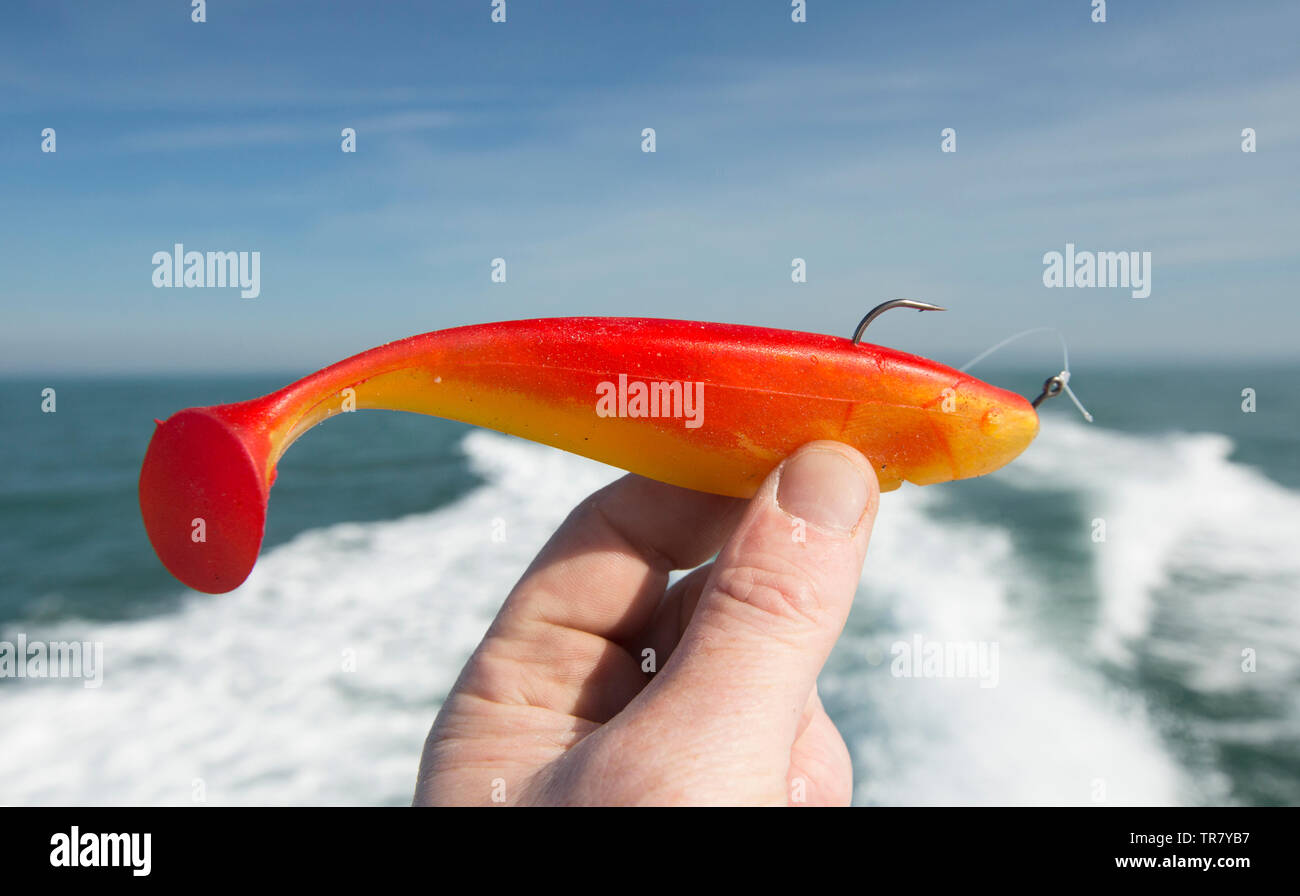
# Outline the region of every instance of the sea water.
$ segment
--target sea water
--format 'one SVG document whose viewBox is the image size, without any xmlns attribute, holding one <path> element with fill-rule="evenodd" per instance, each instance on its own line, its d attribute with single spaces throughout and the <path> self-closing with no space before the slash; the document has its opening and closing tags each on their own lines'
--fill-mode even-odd
<svg viewBox="0 0 1300 896">
<path fill-rule="evenodd" d="M 244 587 L 221 597 L 188 592 L 160 568 L 141 526 L 134 488 L 154 419 L 188 406 L 243 400 L 281 386 L 287 377 L 6 380 L 0 384 L 0 638 L 102 643 L 102 682 L 93 689 L 65 679 L 0 678 L 0 804 L 403 804 L 411 798 L 421 745 L 438 707 L 514 581 L 572 505 L 620 471 L 546 447 L 436 419 L 374 411 L 334 418 L 301 439 L 280 463 L 263 556 Z M 1048 404 L 1038 440 L 1013 465 L 985 479 L 885 494 L 852 617 L 820 680 L 823 701 L 850 746 L 860 804 L 1300 804 L 1300 434 L 1299 368 L 1189 368 L 1075 370 L 1072 383 L 1098 421 L 1085 425 L 1065 400 Z M 997 675 L 952 675 L 910 657 L 931 647 L 953 651 L 974 645 Z M 981 370 L 979 376 L 1035 395 L 1045 372 Z M 40 410 L 45 388 L 56 389 L 56 412 Z M 1244 413 L 1242 389 L 1255 389 L 1256 410 Z"/>
</svg>

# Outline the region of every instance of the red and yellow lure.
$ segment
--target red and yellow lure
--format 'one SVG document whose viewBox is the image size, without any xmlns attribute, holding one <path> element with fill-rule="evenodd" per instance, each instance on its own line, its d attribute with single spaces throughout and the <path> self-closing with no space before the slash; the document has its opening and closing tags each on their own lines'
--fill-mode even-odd
<svg viewBox="0 0 1300 896">
<path fill-rule="evenodd" d="M 260 550 L 270 490 L 278 461 L 291 444 L 316 423 L 352 407 L 409 411 L 458 420 L 547 444 L 665 482 L 707 492 L 749 498 L 772 469 L 805 442 L 826 438 L 850 444 L 873 462 L 883 491 L 897 488 L 904 480 L 920 485 L 984 475 L 1010 462 L 1028 446 L 1039 430 L 1035 403 L 933 361 L 858 341 L 867 323 L 887 307 L 937 308 L 903 299 L 880 306 L 864 319 L 854 339 L 737 325 L 633 318 L 562 318 L 493 323 L 438 331 L 393 342 L 344 360 L 264 397 L 240 403 L 182 410 L 157 425 L 144 460 L 138 492 L 148 537 L 165 567 L 186 585 L 209 593 L 229 592 L 249 576 Z M 201 521 L 205 538 L 193 537 Z"/>
</svg>

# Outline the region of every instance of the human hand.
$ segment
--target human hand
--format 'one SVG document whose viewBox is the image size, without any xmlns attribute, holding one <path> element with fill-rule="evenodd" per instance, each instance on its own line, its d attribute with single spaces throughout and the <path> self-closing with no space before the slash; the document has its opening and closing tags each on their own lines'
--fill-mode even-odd
<svg viewBox="0 0 1300 896">
<path fill-rule="evenodd" d="M 848 804 L 853 789 L 848 749 L 819 701 L 815 681 L 849 614 L 878 505 L 878 483 L 869 462 L 853 449 L 833 441 L 806 444 L 772 472 L 751 501 L 702 494 L 629 475 L 592 495 L 573 511 L 515 586 L 442 707 L 424 746 L 415 804 Z M 721 549 L 718 558 L 667 588 L 669 571 L 696 567 Z"/>
</svg>

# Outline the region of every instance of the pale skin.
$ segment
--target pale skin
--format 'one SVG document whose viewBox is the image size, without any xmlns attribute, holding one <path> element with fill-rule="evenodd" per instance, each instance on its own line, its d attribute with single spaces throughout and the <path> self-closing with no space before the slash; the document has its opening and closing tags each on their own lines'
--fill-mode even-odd
<svg viewBox="0 0 1300 896">
<path fill-rule="evenodd" d="M 415 796 L 418 805 L 844 805 L 851 799 L 852 777 L 849 750 L 817 697 L 816 679 L 847 619 L 879 502 L 878 483 L 869 462 L 849 446 L 829 441 L 806 444 L 772 472 L 751 501 L 702 494 L 628 475 L 580 503 L 518 582 L 448 696 L 426 741 Z M 697 567 L 718 553 L 717 558 L 668 588 L 669 571 Z"/>
</svg>

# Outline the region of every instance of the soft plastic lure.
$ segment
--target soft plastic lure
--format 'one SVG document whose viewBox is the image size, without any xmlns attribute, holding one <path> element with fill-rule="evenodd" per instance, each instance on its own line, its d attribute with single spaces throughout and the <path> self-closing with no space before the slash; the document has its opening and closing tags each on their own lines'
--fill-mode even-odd
<svg viewBox="0 0 1300 896">
<path fill-rule="evenodd" d="M 315 423 L 352 408 L 392 409 L 435 415 L 517 435 L 687 488 L 740 497 L 750 497 L 767 474 L 801 444 L 822 438 L 853 445 L 873 462 L 883 490 L 895 489 L 903 480 L 922 485 L 986 474 L 1007 464 L 1025 449 L 1039 430 L 1035 403 L 933 361 L 857 341 L 873 316 L 891 307 L 943 310 L 905 299 L 882 305 L 864 319 L 853 339 L 738 325 L 632 318 L 558 318 L 486 324 L 428 333 L 381 346 L 335 364 L 262 398 L 235 404 L 181 410 L 156 427 L 141 470 L 139 493 L 144 525 L 160 560 L 180 581 L 202 592 L 224 593 L 244 582 L 258 557 L 276 464 L 289 446 Z"/>
</svg>

